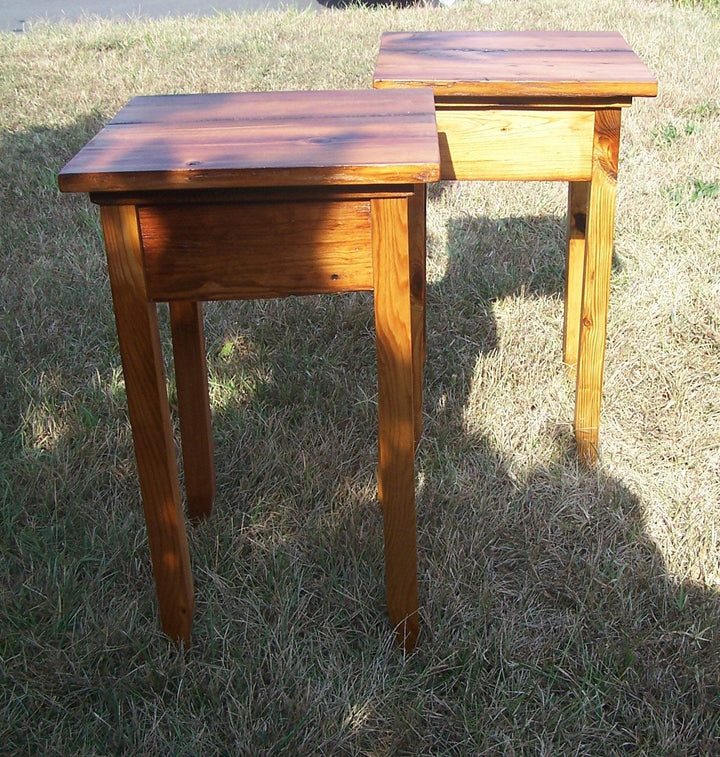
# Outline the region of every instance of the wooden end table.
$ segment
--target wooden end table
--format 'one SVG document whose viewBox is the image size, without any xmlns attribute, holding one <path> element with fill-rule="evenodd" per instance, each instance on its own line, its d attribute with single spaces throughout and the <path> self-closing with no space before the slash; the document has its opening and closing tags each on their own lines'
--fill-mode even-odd
<svg viewBox="0 0 720 757">
<path fill-rule="evenodd" d="M 174 639 L 187 644 L 191 635 L 194 595 L 155 303 L 169 301 L 188 512 L 195 519 L 210 514 L 215 484 L 201 301 L 373 290 L 378 368 L 379 453 L 378 486 L 383 515 L 388 612 L 402 644 L 411 649 L 418 633 L 414 460 L 421 419 L 422 365 L 424 358 L 425 237 L 425 183 L 439 178 L 439 154 L 432 91 L 303 92 L 187 95 L 135 98 L 60 171 L 59 187 L 66 192 L 87 192 L 100 209 L 139 478 L 163 628 Z"/>
<path fill-rule="evenodd" d="M 575 432 L 580 460 L 592 464 L 597 458 L 598 438 L 613 242 L 621 112 L 636 96 L 651 97 L 657 94 L 657 80 L 618 33 L 608 32 L 420 32 L 383 34 L 374 75 L 375 88 L 434 88 L 441 153 L 441 178 L 449 180 L 559 180 L 569 182 L 567 255 L 563 347 L 564 362 L 576 376 Z"/>
</svg>

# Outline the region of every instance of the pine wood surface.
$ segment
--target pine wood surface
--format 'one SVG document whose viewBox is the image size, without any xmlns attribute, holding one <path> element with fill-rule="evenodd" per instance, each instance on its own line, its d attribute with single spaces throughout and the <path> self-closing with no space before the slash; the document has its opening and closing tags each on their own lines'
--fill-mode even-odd
<svg viewBox="0 0 720 757">
<path fill-rule="evenodd" d="M 448 180 L 580 180 L 590 178 L 594 117 L 593 110 L 529 109 L 450 108 L 438 107 L 437 116 L 441 158 L 441 178 Z"/>
<path fill-rule="evenodd" d="M 372 289 L 372 262 L 369 254 L 371 229 L 369 199 L 328 201 L 318 199 L 295 201 L 156 205 L 140 207 L 138 211 L 143 242 L 149 294 L 153 300 L 162 301 L 178 298 L 203 300 L 259 298 L 367 290 Z"/>
<path fill-rule="evenodd" d="M 354 196 L 327 188 L 325 203 L 315 191 L 307 202 L 296 189 L 297 198 L 253 203 L 184 203 L 101 206 L 110 274 L 136 455 L 163 628 L 173 639 L 189 644 L 193 610 L 193 593 L 154 299 L 169 299 L 189 515 L 195 519 L 210 515 L 215 485 L 211 425 L 200 303 L 192 299 L 202 293 L 230 298 L 301 294 L 325 290 L 329 283 L 337 292 L 371 287 L 374 291 L 378 364 L 378 494 L 383 513 L 388 613 L 400 643 L 408 650 L 415 645 L 419 630 L 416 549 L 414 454 L 420 431 L 424 326 L 425 187 L 401 185 L 393 198 L 382 185 L 374 199 L 364 190 Z M 144 193 L 146 203 L 153 193 Z"/>
<path fill-rule="evenodd" d="M 432 91 L 383 92 L 363 90 L 359 91 L 326 91 L 147 96 L 133 98 L 61 171 L 58 182 L 62 191 L 89 192 L 113 192 L 175 189 L 387 183 L 415 183 L 437 180 L 439 158 Z"/>
<path fill-rule="evenodd" d="M 567 237 L 567 244 L 565 286 L 565 301 L 563 331 L 563 359 L 570 377 L 576 376 L 580 334 L 582 299 L 588 203 L 591 185 L 589 181 L 569 182 L 568 189 Z"/>
<path fill-rule="evenodd" d="M 408 234 L 409 238 L 410 290 L 412 317 L 412 342 L 413 358 L 415 443 L 419 444 L 423 427 L 423 375 L 427 349 L 426 314 L 427 277 L 426 272 L 426 250 L 427 242 L 426 233 L 427 189 L 425 185 L 417 185 L 415 193 L 409 200 L 409 223 Z"/>
<path fill-rule="evenodd" d="M 87 191 L 101 207 L 112 290 L 141 488 L 163 628 L 171 637 L 186 644 L 190 641 L 194 599 L 158 329 L 155 301 L 169 301 L 188 509 L 194 520 L 209 515 L 215 490 L 215 471 L 200 300 L 266 297 L 374 289 L 378 362 L 379 461 L 378 490 L 384 521 L 388 613 L 402 644 L 410 650 L 418 636 L 414 456 L 421 425 L 422 364 L 424 359 L 425 237 L 425 182 L 440 178 L 439 151 L 432 90 L 400 92 L 276 93 L 135 98 L 61 171 L 60 186 L 64 191 Z"/>
<path fill-rule="evenodd" d="M 414 455 L 416 444 L 416 407 L 415 396 L 412 301 L 411 296 L 412 240 L 408 230 L 422 219 L 412 217 L 413 205 L 403 198 L 372 201 L 372 243 L 375 321 L 378 374 L 378 414 L 379 418 L 378 493 L 383 513 L 387 604 L 390 621 L 395 629 L 399 643 L 409 650 L 415 646 L 419 630 L 417 568 Z"/>
<path fill-rule="evenodd" d="M 437 96 L 459 96 L 519 98 L 555 97 L 592 99 L 614 97 L 656 96 L 658 81 L 628 45 L 621 35 L 615 32 L 471 32 L 465 32 L 390 32 L 383 34 L 374 75 L 374 87 L 379 88 L 400 87 L 433 87 Z"/>
<path fill-rule="evenodd" d="M 614 220 L 621 107 L 631 105 L 633 96 L 656 96 L 658 82 L 617 32 L 390 32 L 383 35 L 374 73 L 375 88 L 432 87 L 435 94 L 442 178 L 450 180 L 562 180 L 570 182 L 563 356 L 571 375 L 576 372 L 575 428 L 580 459 L 590 464 L 597 456 Z"/>
<path fill-rule="evenodd" d="M 584 281 L 582 289 L 576 387 L 575 430 L 579 457 L 582 462 L 592 465 L 597 458 L 610 286 L 617 189 L 617 178 L 621 121 L 621 109 L 597 110 L 594 143 L 594 155 L 588 205 L 584 253 Z"/>
<path fill-rule="evenodd" d="M 214 456 L 202 310 L 202 303 L 193 301 L 172 301 L 169 305 L 182 449 L 183 469 L 188 512 L 191 519 L 198 520 L 210 516 L 216 488 Z"/>
<path fill-rule="evenodd" d="M 101 209 L 109 272 L 131 424 L 151 556 L 163 629 L 173 639 L 189 645 L 194 609 L 193 584 L 171 425 L 156 308 L 147 295 L 136 209 L 132 206 L 108 206 Z"/>
</svg>

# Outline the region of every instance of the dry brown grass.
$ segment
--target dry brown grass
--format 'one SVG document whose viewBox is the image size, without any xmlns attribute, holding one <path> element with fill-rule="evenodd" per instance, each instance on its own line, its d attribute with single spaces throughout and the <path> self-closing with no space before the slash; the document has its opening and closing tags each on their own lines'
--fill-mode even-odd
<svg viewBox="0 0 720 757">
<path fill-rule="evenodd" d="M 720 753 L 720 225 L 720 21 L 716 12 L 633 0 L 588 3 L 533 0 L 439 8 L 350 10 L 317 14 L 275 13 L 122 25 L 90 21 L 78 26 L 38 27 L 21 36 L 0 35 L 0 372 L 0 743 L 12 754 L 708 755 Z M 381 31 L 418 28 L 595 28 L 620 30 L 661 80 L 658 99 L 637 102 L 624 116 L 616 245 L 599 468 L 578 470 L 571 445 L 572 393 L 560 360 L 565 188 L 558 185 L 448 184 L 432 188 L 429 204 L 429 344 L 425 435 L 417 459 L 423 630 L 418 650 L 405 659 L 394 646 L 384 616 L 381 525 L 374 494 L 375 437 L 374 346 L 370 300 L 367 295 L 208 306 L 206 322 L 220 485 L 214 518 L 190 532 L 198 604 L 194 647 L 180 653 L 160 634 L 136 482 L 97 214 L 84 198 L 58 195 L 56 171 L 130 97 L 138 93 L 369 86 Z"/>
</svg>

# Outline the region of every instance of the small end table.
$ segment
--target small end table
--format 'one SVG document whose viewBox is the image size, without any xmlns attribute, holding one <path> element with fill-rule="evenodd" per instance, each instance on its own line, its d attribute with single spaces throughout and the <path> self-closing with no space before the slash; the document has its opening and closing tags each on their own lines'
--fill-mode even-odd
<svg viewBox="0 0 720 757">
<path fill-rule="evenodd" d="M 613 241 L 621 109 L 631 105 L 633 97 L 657 95 L 657 80 L 618 33 L 610 32 L 418 32 L 383 34 L 374 75 L 375 88 L 433 87 L 435 95 L 441 154 L 441 178 L 449 180 L 556 180 L 569 182 L 567 255 L 563 349 L 564 362 L 576 376 L 575 432 L 580 460 L 593 464 L 597 454 Z"/>
<path fill-rule="evenodd" d="M 425 278 L 425 183 L 439 178 L 439 154 L 432 92 L 426 89 L 401 92 L 356 91 L 220 94 L 136 97 L 60 171 L 59 186 L 65 192 L 87 192 L 100 209 L 138 471 L 162 622 L 166 634 L 183 643 L 190 643 L 194 597 L 155 303 L 169 301 L 188 510 L 192 518 L 209 515 L 215 486 L 201 301 L 373 290 L 378 369 L 379 454 L 378 486 L 383 515 L 388 613 L 402 644 L 411 649 L 418 634 L 414 460 L 421 419 Z"/>
</svg>

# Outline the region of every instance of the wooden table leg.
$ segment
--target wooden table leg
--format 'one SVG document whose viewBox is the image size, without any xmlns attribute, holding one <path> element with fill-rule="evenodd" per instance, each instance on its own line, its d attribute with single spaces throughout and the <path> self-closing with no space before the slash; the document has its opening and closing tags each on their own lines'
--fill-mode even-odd
<svg viewBox="0 0 720 757">
<path fill-rule="evenodd" d="M 592 172 L 587 221 L 579 349 L 577 368 L 575 427 L 579 458 L 584 464 L 593 464 L 597 458 L 600 415 L 611 267 L 612 263 L 620 125 L 620 109 L 596 110 Z"/>
<path fill-rule="evenodd" d="M 379 450 L 378 491 L 383 514 L 387 603 L 390 620 L 402 645 L 409 650 L 414 647 L 419 633 L 416 544 L 414 455 L 415 451 L 415 416 L 413 362 L 413 318 L 411 304 L 409 219 L 410 215 L 407 198 L 371 199 L 375 314 L 378 372 Z"/>
<path fill-rule="evenodd" d="M 590 182 L 570 182 L 568 196 L 567 245 L 565 287 L 565 303 L 563 337 L 563 360 L 571 377 L 575 377 L 579 346 L 586 231 L 588 202 Z"/>
<path fill-rule="evenodd" d="M 174 301 L 169 304 L 182 446 L 184 474 L 189 516 L 194 520 L 204 518 L 210 515 L 215 492 L 215 472 L 205 349 L 201 303 L 189 301 Z"/>
<path fill-rule="evenodd" d="M 416 447 L 422 435 L 423 419 L 423 376 L 426 357 L 426 184 L 415 186 L 415 193 L 409 200 L 410 291 L 412 314 L 413 387 L 415 408 L 414 415 L 414 430 Z"/>
<path fill-rule="evenodd" d="M 163 630 L 174 640 L 187 644 L 190 640 L 194 603 L 193 586 L 185 527 L 181 504 L 176 461 L 155 305 L 148 300 L 136 211 L 133 206 L 103 206 L 101 211 L 113 300 L 141 490 Z"/>
</svg>

